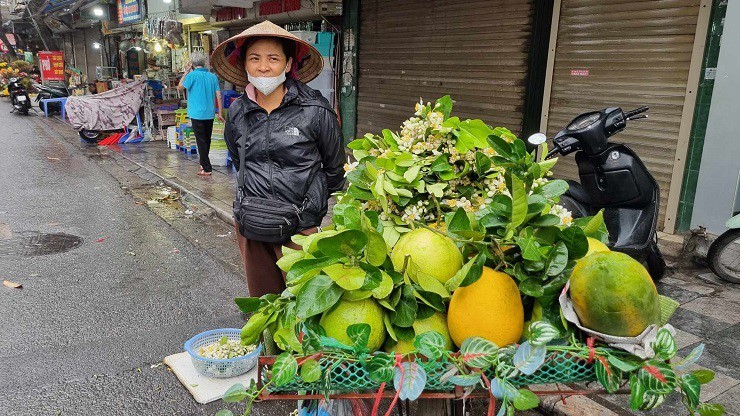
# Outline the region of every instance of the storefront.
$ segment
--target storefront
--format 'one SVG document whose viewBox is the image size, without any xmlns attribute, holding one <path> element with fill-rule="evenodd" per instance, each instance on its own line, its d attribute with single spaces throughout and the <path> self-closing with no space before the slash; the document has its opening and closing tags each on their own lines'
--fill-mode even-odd
<svg viewBox="0 0 740 416">
<path fill-rule="evenodd" d="M 532 30 L 533 2 L 526 0 L 491 0 L 481 1 L 447 0 L 430 2 L 378 0 L 361 2 L 359 32 L 359 66 L 357 120 L 357 134 L 376 133 L 385 128 L 397 128 L 405 118 L 408 110 L 421 98 L 425 101 L 433 101 L 442 95 L 449 94 L 455 101 L 455 113 L 462 117 L 479 118 L 519 133 L 523 122 L 529 47 Z"/>
<path fill-rule="evenodd" d="M 681 190 L 688 138 L 691 127 L 711 1 L 681 0 L 666 2 L 635 2 L 620 4 L 618 8 L 598 1 L 582 0 L 556 1 L 551 46 L 550 66 L 541 127 L 550 136 L 560 130 L 574 117 L 586 111 L 616 106 L 628 109 L 650 106 L 649 120 L 633 123 L 615 139 L 628 145 L 636 151 L 659 184 L 661 200 L 658 227 L 672 233 L 675 222 L 676 206 Z M 556 174 L 568 178 L 577 179 L 577 168 L 573 157 L 565 158 L 557 165 Z"/>
</svg>

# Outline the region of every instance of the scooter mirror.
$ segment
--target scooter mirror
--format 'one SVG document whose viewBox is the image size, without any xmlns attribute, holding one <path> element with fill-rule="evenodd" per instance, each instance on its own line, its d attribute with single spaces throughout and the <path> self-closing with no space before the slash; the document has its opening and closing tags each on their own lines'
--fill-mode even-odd
<svg viewBox="0 0 740 416">
<path fill-rule="evenodd" d="M 547 138 L 545 134 L 541 133 L 536 133 L 532 135 L 526 140 L 531 144 L 537 146 L 541 145 L 542 143 L 546 142 Z"/>
</svg>

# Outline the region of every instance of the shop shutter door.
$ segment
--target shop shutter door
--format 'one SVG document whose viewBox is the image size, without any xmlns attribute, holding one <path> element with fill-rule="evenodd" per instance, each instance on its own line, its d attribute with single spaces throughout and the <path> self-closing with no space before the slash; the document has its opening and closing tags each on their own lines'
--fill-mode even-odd
<svg viewBox="0 0 740 416">
<path fill-rule="evenodd" d="M 497 126 L 505 126 L 518 134 L 522 125 L 528 50 L 531 30 L 532 6 L 530 1 L 522 0 L 471 1 L 465 0 L 362 0 L 360 15 L 359 76 L 358 85 L 357 134 L 376 133 L 385 128 L 399 130 L 402 122 L 412 114 L 414 104 L 421 98 L 429 102 L 449 93 L 456 102 L 454 113 L 463 118 L 479 118 Z"/>
<path fill-rule="evenodd" d="M 661 196 L 659 228 L 663 226 L 687 83 L 700 2 L 696 0 L 665 0 L 618 2 L 605 2 L 598 0 L 563 0 L 561 5 L 547 130 L 548 136 L 554 135 L 578 114 L 611 106 L 619 106 L 626 110 L 645 105 L 650 106 L 649 119 L 632 122 L 626 130 L 614 137 L 614 141 L 627 144 L 638 154 L 659 183 Z M 572 156 L 559 161 L 555 171 L 558 176 L 577 179 L 577 169 Z M 588 76 L 571 76 L 571 70 L 588 70 Z"/>
</svg>

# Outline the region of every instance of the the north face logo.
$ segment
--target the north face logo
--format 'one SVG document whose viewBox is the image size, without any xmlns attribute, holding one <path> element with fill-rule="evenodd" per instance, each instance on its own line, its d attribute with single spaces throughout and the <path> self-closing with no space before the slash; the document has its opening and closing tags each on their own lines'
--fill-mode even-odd
<svg viewBox="0 0 740 416">
<path fill-rule="evenodd" d="M 291 136 L 300 136 L 300 132 L 298 128 L 296 127 L 286 127 L 285 132 L 286 135 Z"/>
</svg>

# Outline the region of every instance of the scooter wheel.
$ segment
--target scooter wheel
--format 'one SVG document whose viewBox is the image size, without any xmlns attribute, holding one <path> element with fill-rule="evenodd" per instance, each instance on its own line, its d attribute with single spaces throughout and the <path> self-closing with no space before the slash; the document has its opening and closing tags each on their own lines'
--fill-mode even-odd
<svg viewBox="0 0 740 416">
<path fill-rule="evenodd" d="M 652 243 L 648 250 L 648 254 L 645 260 L 647 267 L 648 272 L 654 281 L 658 281 L 664 277 L 667 266 L 665 261 L 658 247 L 657 243 Z"/>
<path fill-rule="evenodd" d="M 83 129 L 79 131 L 79 136 L 85 141 L 89 143 L 96 143 L 101 139 L 103 134 L 100 132 L 88 130 Z"/>
<path fill-rule="evenodd" d="M 740 229 L 731 229 L 719 236 L 711 245 L 707 254 L 708 263 L 711 270 L 721 278 L 726 281 L 733 283 L 740 283 Z"/>
</svg>

